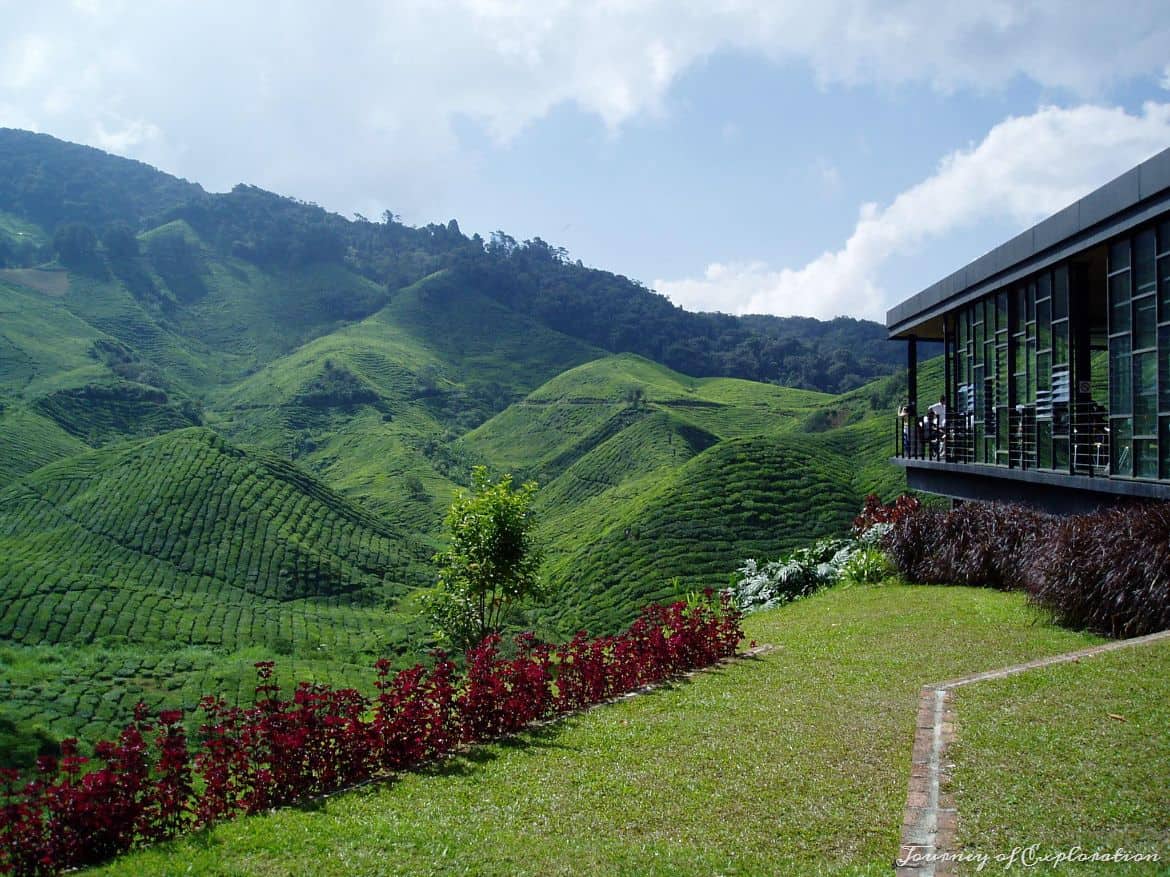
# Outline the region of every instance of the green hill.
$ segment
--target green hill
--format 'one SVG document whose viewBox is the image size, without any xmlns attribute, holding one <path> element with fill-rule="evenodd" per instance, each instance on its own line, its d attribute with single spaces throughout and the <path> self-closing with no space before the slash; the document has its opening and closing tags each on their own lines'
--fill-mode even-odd
<svg viewBox="0 0 1170 877">
<path fill-rule="evenodd" d="M 234 448 L 206 429 L 189 429 L 114 450 L 89 453 L 51 464 L 9 487 L 0 497 L 0 588 L 7 596 L 0 620 L 0 639 L 26 644 L 90 643 L 111 635 L 133 642 L 164 642 L 237 648 L 280 635 L 281 628 L 319 612 L 332 617 L 338 607 L 368 607 L 391 604 L 424 576 L 413 542 L 279 458 Z"/>
<path fill-rule="evenodd" d="M 600 352 L 511 314 L 491 299 L 455 285 L 449 273 L 441 272 L 395 293 L 390 303 L 366 319 L 312 341 L 214 397 L 206 415 L 231 440 L 267 448 L 298 462 L 334 487 L 400 526 L 425 535 L 436 530 L 457 483 L 466 483 L 473 458 L 453 441 L 470 426 L 479 423 L 539 383 L 574 365 L 598 356 Z"/>
<path fill-rule="evenodd" d="M 712 446 L 643 491 L 597 515 L 588 531 L 560 539 L 547 573 L 562 587 L 556 605 L 543 614 L 560 629 L 612 630 L 628 622 L 643 605 L 702 588 L 726 586 L 728 574 L 747 557 L 769 558 L 820 536 L 844 533 L 862 501 L 852 484 L 850 461 L 816 437 L 775 435 L 727 440 Z"/>
<path fill-rule="evenodd" d="M 254 681 L 253 661 L 282 654 L 301 676 L 347 684 L 368 681 L 370 663 L 383 654 L 411 656 L 427 636 L 412 595 L 417 585 L 429 583 L 429 548 L 342 497 L 278 456 L 233 447 L 207 429 L 186 429 L 146 441 L 74 456 L 45 466 L 0 493 L 0 676 L 0 717 L 27 733 L 40 726 L 58 737 L 77 733 L 90 741 L 113 732 L 140 698 L 155 706 L 193 707 L 201 695 L 215 690 L 248 701 Z"/>
<path fill-rule="evenodd" d="M 620 432 L 627 425 L 653 411 L 670 411 L 678 421 L 720 439 L 785 428 L 795 428 L 799 421 L 833 398 L 825 394 L 742 380 L 688 377 L 639 356 L 624 354 L 595 360 L 561 374 L 465 437 L 464 446 L 498 465 L 548 482 L 578 457 Z"/>
<path fill-rule="evenodd" d="M 54 735 L 108 733 L 136 702 L 191 704 L 205 690 L 248 693 L 251 662 L 278 654 L 296 662 L 296 673 L 350 683 L 376 655 L 414 656 L 429 644 L 417 590 L 431 584 L 445 510 L 476 464 L 541 482 L 536 511 L 558 600 L 528 619 L 547 633 L 614 630 L 645 602 L 701 586 L 719 586 L 746 556 L 766 557 L 816 536 L 840 532 L 867 491 L 896 494 L 905 479 L 887 463 L 903 380 L 886 376 L 902 354 L 876 323 L 689 314 L 627 278 L 585 267 L 543 242 L 465 236 L 454 222 L 420 228 L 343 217 L 245 185 L 219 196 L 138 164 L 36 135 L 0 130 L 0 705 L 0 724 L 31 741 L 38 723 Z M 840 395 L 744 379 L 762 378 L 848 392 Z"/>
<path fill-rule="evenodd" d="M 213 194 L 142 164 L 37 134 L 0 128 L 0 268 L 32 269 L 56 259 L 76 273 L 97 279 L 115 278 L 181 334 L 198 333 L 215 346 L 219 335 L 238 345 L 240 331 L 262 354 L 287 343 L 286 350 L 327 331 L 328 321 L 354 321 L 376 311 L 381 297 L 442 269 L 452 269 L 459 286 L 478 290 L 515 315 L 601 350 L 638 353 L 691 374 L 767 380 L 840 392 L 897 369 L 899 359 L 878 323 L 842 318 L 825 322 L 802 318 L 689 313 L 633 280 L 572 261 L 566 252 L 537 238 L 519 243 L 500 231 L 489 240 L 463 235 L 455 221 L 413 229 L 395 221 L 348 220 L 312 205 L 242 185 L 225 194 Z M 257 294 L 240 300 L 231 292 L 241 282 Z"/>
<path fill-rule="evenodd" d="M 465 437 L 462 443 L 469 453 L 542 483 L 537 502 L 541 536 L 549 551 L 544 572 L 559 589 L 554 605 L 533 612 L 532 621 L 564 633 L 583 627 L 606 632 L 627 623 L 642 605 L 698 588 L 725 586 L 728 574 L 748 557 L 768 558 L 822 536 L 842 534 L 869 491 L 890 497 L 904 488 L 904 475 L 887 461 L 892 451 L 891 410 L 901 387 L 891 378 L 841 397 L 733 379 L 693 379 L 627 353 L 595 360 L 557 376 Z"/>
</svg>

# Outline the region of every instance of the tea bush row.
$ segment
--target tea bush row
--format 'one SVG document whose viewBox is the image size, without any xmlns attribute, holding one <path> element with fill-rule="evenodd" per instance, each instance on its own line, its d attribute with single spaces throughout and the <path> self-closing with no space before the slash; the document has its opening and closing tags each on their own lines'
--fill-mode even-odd
<svg viewBox="0 0 1170 877">
<path fill-rule="evenodd" d="M 378 661 L 377 697 L 371 701 L 355 690 L 300 683 L 290 699 L 281 699 L 272 662 L 259 662 L 255 705 L 245 708 L 234 707 L 221 698 L 205 697 L 199 706 L 204 718 L 195 747 L 189 745 L 180 710 L 162 711 L 154 724 L 143 705 L 115 742 L 99 743 L 92 763 L 78 753 L 75 740 L 63 740 L 61 758 L 41 757 L 35 778 L 22 784 L 16 770 L 0 771 L 4 786 L 0 816 L 0 869 L 16 875 L 45 875 L 100 862 L 122 851 L 238 815 L 294 803 L 443 756 L 457 746 L 512 733 L 543 719 L 575 711 L 733 655 L 742 636 L 738 613 L 726 598 L 716 602 L 709 593 L 706 599 L 648 607 L 625 633 L 590 640 L 583 632 L 559 647 L 537 642 L 531 634 L 517 637 L 515 658 L 502 656 L 498 634 L 469 651 L 464 673 L 441 654 L 431 669 L 418 665 L 391 675 L 389 660 Z"/>
</svg>

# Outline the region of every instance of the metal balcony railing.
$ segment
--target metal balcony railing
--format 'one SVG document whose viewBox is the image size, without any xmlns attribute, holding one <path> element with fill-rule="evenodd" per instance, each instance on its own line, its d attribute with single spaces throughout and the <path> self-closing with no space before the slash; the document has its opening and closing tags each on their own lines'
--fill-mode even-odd
<svg viewBox="0 0 1170 877">
<path fill-rule="evenodd" d="M 988 412 L 981 422 L 970 413 L 948 416 L 941 426 L 932 415 L 922 417 L 900 412 L 895 421 L 895 457 L 951 463 L 980 463 L 1020 469 L 1037 469 L 1089 476 L 1109 476 L 1110 452 L 1107 414 L 1097 403 L 1085 402 L 1072 405 L 1065 403 L 1040 406 L 1019 406 L 1011 411 L 1001 408 Z M 1004 445 L 997 417 L 1007 415 L 1006 445 Z M 1039 447 L 1042 434 L 1044 447 Z"/>
</svg>

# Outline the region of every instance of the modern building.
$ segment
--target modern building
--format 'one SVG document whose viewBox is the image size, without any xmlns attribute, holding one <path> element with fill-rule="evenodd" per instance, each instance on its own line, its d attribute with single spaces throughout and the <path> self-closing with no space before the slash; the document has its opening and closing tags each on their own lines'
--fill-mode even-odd
<svg viewBox="0 0 1170 877">
<path fill-rule="evenodd" d="M 888 337 L 908 342 L 908 399 L 919 399 L 918 341 L 942 341 L 942 407 L 908 406 L 898 415 L 896 462 L 906 467 L 910 487 L 955 498 L 1023 501 L 1055 511 L 1085 510 L 1129 498 L 1170 498 L 1170 152 L 1169 148 L 887 312 Z"/>
</svg>

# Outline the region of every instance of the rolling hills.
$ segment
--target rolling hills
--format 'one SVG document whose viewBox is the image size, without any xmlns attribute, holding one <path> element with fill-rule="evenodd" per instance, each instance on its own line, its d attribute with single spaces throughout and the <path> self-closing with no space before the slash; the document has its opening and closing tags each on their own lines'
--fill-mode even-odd
<svg viewBox="0 0 1170 877">
<path fill-rule="evenodd" d="M 0 616 L 1 718 L 50 727 L 58 734 L 105 734 L 140 698 L 155 706 L 193 706 L 205 689 L 249 695 L 254 660 L 278 654 L 309 677 L 354 682 L 379 655 L 410 655 L 427 634 L 412 599 L 415 588 L 429 583 L 428 548 L 274 455 L 236 448 L 205 428 L 191 428 L 119 447 L 81 454 L 49 464 L 0 493 L 0 592 L 6 596 Z"/>
<path fill-rule="evenodd" d="M 578 629 L 607 630 L 626 624 L 643 604 L 696 589 L 725 586 L 729 573 L 748 557 L 773 557 L 800 544 L 846 530 L 867 492 L 891 495 L 905 485 L 899 470 L 887 463 L 892 441 L 887 400 L 898 393 L 898 381 L 891 378 L 842 397 L 731 379 L 693 379 L 633 355 L 604 357 L 563 373 L 465 436 L 461 443 L 468 453 L 542 484 L 537 500 L 542 539 L 549 548 L 545 571 L 559 592 L 554 606 L 536 610 L 531 619 L 563 635 Z M 929 391 L 935 366 L 924 369 L 923 389 Z"/>
<path fill-rule="evenodd" d="M 882 327 L 845 320 L 828 323 L 688 314 L 627 279 L 575 264 L 543 242 L 468 239 L 455 224 L 414 229 L 395 222 L 351 221 L 248 186 L 217 196 L 134 163 L 31 135 L 0 131 L 0 237 L 0 723 L 0 749 L 73 733 L 90 743 L 125 719 L 134 702 L 191 707 L 208 690 L 249 698 L 252 662 L 276 655 L 297 676 L 363 686 L 376 655 L 410 661 L 430 645 L 419 597 L 433 583 L 432 554 L 442 546 L 442 515 L 475 464 L 540 482 L 536 512 L 556 601 L 530 610 L 526 622 L 550 638 L 584 627 L 600 634 L 625 624 L 643 603 L 701 587 L 718 587 L 746 556 L 766 557 L 845 527 L 867 491 L 893 495 L 904 481 L 886 461 L 892 440 L 889 418 L 905 385 L 888 371 L 901 352 L 875 347 Z M 798 373 L 805 389 L 745 379 Z M 101 205 L 88 203 L 114 185 L 129 188 Z M 662 363 L 691 363 L 693 377 Z"/>
</svg>

